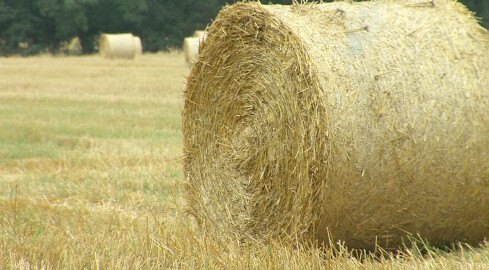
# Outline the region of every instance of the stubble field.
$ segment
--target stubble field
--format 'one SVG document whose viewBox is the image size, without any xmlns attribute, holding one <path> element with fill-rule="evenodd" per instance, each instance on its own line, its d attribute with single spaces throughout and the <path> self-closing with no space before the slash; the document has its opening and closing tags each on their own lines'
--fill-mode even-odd
<svg viewBox="0 0 489 270">
<path fill-rule="evenodd" d="M 398 253 L 374 257 L 349 251 L 340 245 L 334 248 L 287 248 L 278 243 L 254 244 L 225 243 L 206 235 L 184 214 L 185 204 L 183 197 L 185 185 L 182 173 L 182 146 L 181 115 L 185 77 L 188 73 L 181 52 L 146 54 L 136 60 L 106 60 L 97 56 L 67 57 L 42 56 L 27 58 L 0 58 L 0 269 L 459 269 L 489 269 L 489 245 L 473 248 L 461 245 L 453 252 L 444 252 L 429 248 L 428 244 L 418 243 L 418 247 L 407 249 Z"/>
</svg>

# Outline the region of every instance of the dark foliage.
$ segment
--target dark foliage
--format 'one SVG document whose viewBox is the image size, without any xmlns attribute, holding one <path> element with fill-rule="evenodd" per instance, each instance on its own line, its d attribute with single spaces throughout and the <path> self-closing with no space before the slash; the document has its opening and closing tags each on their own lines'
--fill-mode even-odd
<svg viewBox="0 0 489 270">
<path fill-rule="evenodd" d="M 231 4 L 239 0 L 81 0 L 0 0 L 0 55 L 8 55 L 15 54 L 30 55 L 45 51 L 56 53 L 59 49 L 62 43 L 70 40 L 74 37 L 80 37 L 85 54 L 96 51 L 98 36 L 103 33 L 131 32 L 141 37 L 145 51 L 153 51 L 166 50 L 170 48 L 181 47 L 183 38 L 191 34 L 195 29 L 203 29 L 212 22 L 221 8 L 226 4 Z M 489 27 L 489 0 L 460 0 L 480 18 L 482 26 Z M 289 4 L 294 0 L 262 0 L 263 3 Z"/>
</svg>

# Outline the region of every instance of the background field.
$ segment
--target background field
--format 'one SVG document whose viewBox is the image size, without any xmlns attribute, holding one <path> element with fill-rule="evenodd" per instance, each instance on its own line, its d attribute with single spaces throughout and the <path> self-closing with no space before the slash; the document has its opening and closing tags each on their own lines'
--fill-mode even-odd
<svg viewBox="0 0 489 270">
<path fill-rule="evenodd" d="M 186 71 L 182 52 L 145 55 L 135 61 L 102 59 L 97 56 L 69 57 L 40 56 L 29 58 L 0 58 L 0 269 L 165 269 L 169 268 L 200 269 L 247 269 L 251 268 L 286 269 L 489 269 L 489 249 L 487 245 L 477 248 L 459 246 L 455 252 L 448 253 L 428 248 L 429 244 L 418 243 L 418 247 L 411 248 L 394 255 L 375 257 L 351 252 L 340 246 L 336 248 L 293 249 L 282 246 L 278 243 L 240 245 L 236 243 L 223 243 L 199 230 L 183 212 L 184 208 L 183 194 L 181 112 Z"/>
</svg>

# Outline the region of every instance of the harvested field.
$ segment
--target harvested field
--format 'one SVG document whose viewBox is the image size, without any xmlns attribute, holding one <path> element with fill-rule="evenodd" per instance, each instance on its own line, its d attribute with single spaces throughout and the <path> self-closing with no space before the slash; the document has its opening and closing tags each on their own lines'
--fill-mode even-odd
<svg viewBox="0 0 489 270">
<path fill-rule="evenodd" d="M 121 59 L 108 61 L 98 56 L 66 57 L 41 56 L 28 58 L 12 57 L 0 59 L 0 269 L 448 269 L 489 269 L 489 246 L 462 247 L 453 252 L 440 251 L 418 242 L 416 247 L 394 255 L 387 254 L 376 259 L 363 255 L 355 256 L 342 246 L 336 250 L 330 248 L 294 249 L 276 242 L 241 245 L 236 241 L 224 243 L 214 237 L 203 234 L 183 212 L 185 205 L 183 198 L 184 188 L 181 119 L 184 83 L 187 72 L 182 51 L 162 54 L 145 54 L 136 61 Z"/>
</svg>

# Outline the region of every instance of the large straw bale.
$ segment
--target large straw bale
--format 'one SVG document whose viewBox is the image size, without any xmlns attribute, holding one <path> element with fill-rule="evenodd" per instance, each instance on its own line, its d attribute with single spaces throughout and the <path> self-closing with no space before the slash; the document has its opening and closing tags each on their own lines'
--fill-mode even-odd
<svg viewBox="0 0 489 270">
<path fill-rule="evenodd" d="M 452 0 L 416 1 L 387 0 L 355 3 L 343 2 L 285 6 L 240 3 L 224 8 L 208 31 L 199 56 L 188 78 L 183 115 L 184 150 L 184 175 L 188 182 L 188 209 L 206 231 L 217 236 L 237 236 L 241 239 L 265 240 L 269 237 L 292 241 L 344 241 L 349 247 L 373 249 L 376 243 L 385 248 L 397 248 L 408 235 L 421 236 L 436 246 L 458 241 L 476 243 L 489 236 L 489 35 L 464 6 Z"/>
<path fill-rule="evenodd" d="M 199 46 L 201 41 L 201 37 L 186 37 L 184 40 L 184 51 L 185 61 L 188 67 L 191 67 L 196 59 L 199 53 Z"/>
<path fill-rule="evenodd" d="M 100 44 L 99 51 L 101 56 L 107 58 L 118 58 L 135 59 L 138 49 L 136 45 L 135 38 L 131 33 L 125 33 L 123 34 L 102 34 L 100 40 Z"/>
</svg>

